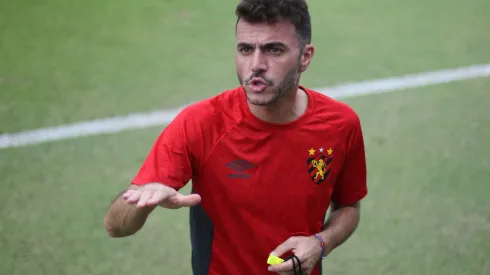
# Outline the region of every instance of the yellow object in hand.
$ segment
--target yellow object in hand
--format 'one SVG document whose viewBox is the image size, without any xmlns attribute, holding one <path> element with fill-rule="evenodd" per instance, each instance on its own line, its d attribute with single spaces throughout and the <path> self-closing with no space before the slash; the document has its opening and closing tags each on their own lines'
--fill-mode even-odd
<svg viewBox="0 0 490 275">
<path fill-rule="evenodd" d="M 281 263 L 285 261 L 279 257 L 278 257 L 274 255 L 269 255 L 268 260 L 267 258 L 267 263 L 270 265 L 276 265 Z"/>
</svg>

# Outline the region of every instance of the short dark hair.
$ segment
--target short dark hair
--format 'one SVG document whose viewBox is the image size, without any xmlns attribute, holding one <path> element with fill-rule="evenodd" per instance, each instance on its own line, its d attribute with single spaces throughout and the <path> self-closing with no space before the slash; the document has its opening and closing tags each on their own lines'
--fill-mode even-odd
<svg viewBox="0 0 490 275">
<path fill-rule="evenodd" d="M 247 22 L 254 24 L 255 23 L 264 23 L 271 24 L 282 20 L 286 20 L 293 24 L 300 39 L 300 45 L 305 45 L 311 43 L 311 21 L 306 0 L 241 0 L 237 6 L 235 12 L 238 21 L 243 18 Z"/>
</svg>

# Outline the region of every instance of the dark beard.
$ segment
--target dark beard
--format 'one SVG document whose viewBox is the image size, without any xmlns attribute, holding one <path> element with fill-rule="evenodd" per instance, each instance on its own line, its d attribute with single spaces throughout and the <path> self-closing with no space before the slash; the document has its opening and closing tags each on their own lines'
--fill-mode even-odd
<svg viewBox="0 0 490 275">
<path fill-rule="evenodd" d="M 276 96 L 275 97 L 270 104 L 274 104 L 276 102 L 281 98 L 287 96 L 298 83 L 299 73 L 299 64 L 296 65 L 296 66 L 291 69 L 283 80 L 279 85 L 276 90 L 275 94 Z"/>
<path fill-rule="evenodd" d="M 292 90 L 298 83 L 299 75 L 299 68 L 300 64 L 299 63 L 289 71 L 285 77 L 279 84 L 277 88 L 273 92 L 273 97 L 269 100 L 265 102 L 254 102 L 256 103 L 250 102 L 247 94 L 247 101 L 254 105 L 259 106 L 267 106 L 276 104 L 280 99 L 288 95 Z M 248 80 L 244 80 L 238 77 L 240 84 L 244 87 Z M 265 79 L 269 84 L 273 84 L 271 80 Z M 251 78 L 254 76 L 262 76 L 259 74 L 254 74 Z"/>
</svg>

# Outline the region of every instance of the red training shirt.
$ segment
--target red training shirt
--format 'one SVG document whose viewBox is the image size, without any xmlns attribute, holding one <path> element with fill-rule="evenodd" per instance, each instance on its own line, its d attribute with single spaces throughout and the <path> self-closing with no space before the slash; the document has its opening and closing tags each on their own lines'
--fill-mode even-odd
<svg viewBox="0 0 490 275">
<path fill-rule="evenodd" d="M 163 183 L 178 190 L 191 180 L 193 192 L 202 196 L 201 204 L 190 208 L 190 220 L 193 274 L 198 275 L 249 275 L 269 275 L 267 259 L 270 252 L 290 237 L 298 235 L 311 235 L 321 231 L 327 210 L 332 200 L 339 204 L 349 204 L 359 201 L 367 195 L 365 152 L 360 122 L 356 113 L 348 106 L 317 92 L 300 86 L 307 94 L 309 99 L 306 112 L 295 121 L 285 124 L 272 124 L 256 118 L 249 110 L 243 88 L 236 88 L 186 107 L 161 133 L 132 183 L 142 185 L 153 182 Z M 321 264 L 312 274 L 321 274 Z"/>
</svg>

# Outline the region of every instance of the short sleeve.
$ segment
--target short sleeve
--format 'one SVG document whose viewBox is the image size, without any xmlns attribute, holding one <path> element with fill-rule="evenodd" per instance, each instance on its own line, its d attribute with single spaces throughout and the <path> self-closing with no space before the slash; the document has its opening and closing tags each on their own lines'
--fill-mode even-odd
<svg viewBox="0 0 490 275">
<path fill-rule="evenodd" d="M 356 115 L 355 124 L 354 122 L 350 128 L 347 140 L 346 153 L 346 157 L 333 191 L 331 200 L 335 203 L 341 205 L 357 203 L 367 195 L 367 179 L 366 162 L 364 142 L 363 135 L 359 119 Z"/>
<path fill-rule="evenodd" d="M 186 129 L 186 118 L 182 112 L 163 130 L 154 143 L 150 151 L 132 182 L 133 184 L 142 185 L 155 182 L 164 184 L 178 190 L 184 187 L 192 177 L 193 173 L 193 160 L 192 153 L 190 149 L 193 141 L 192 137 Z"/>
</svg>

